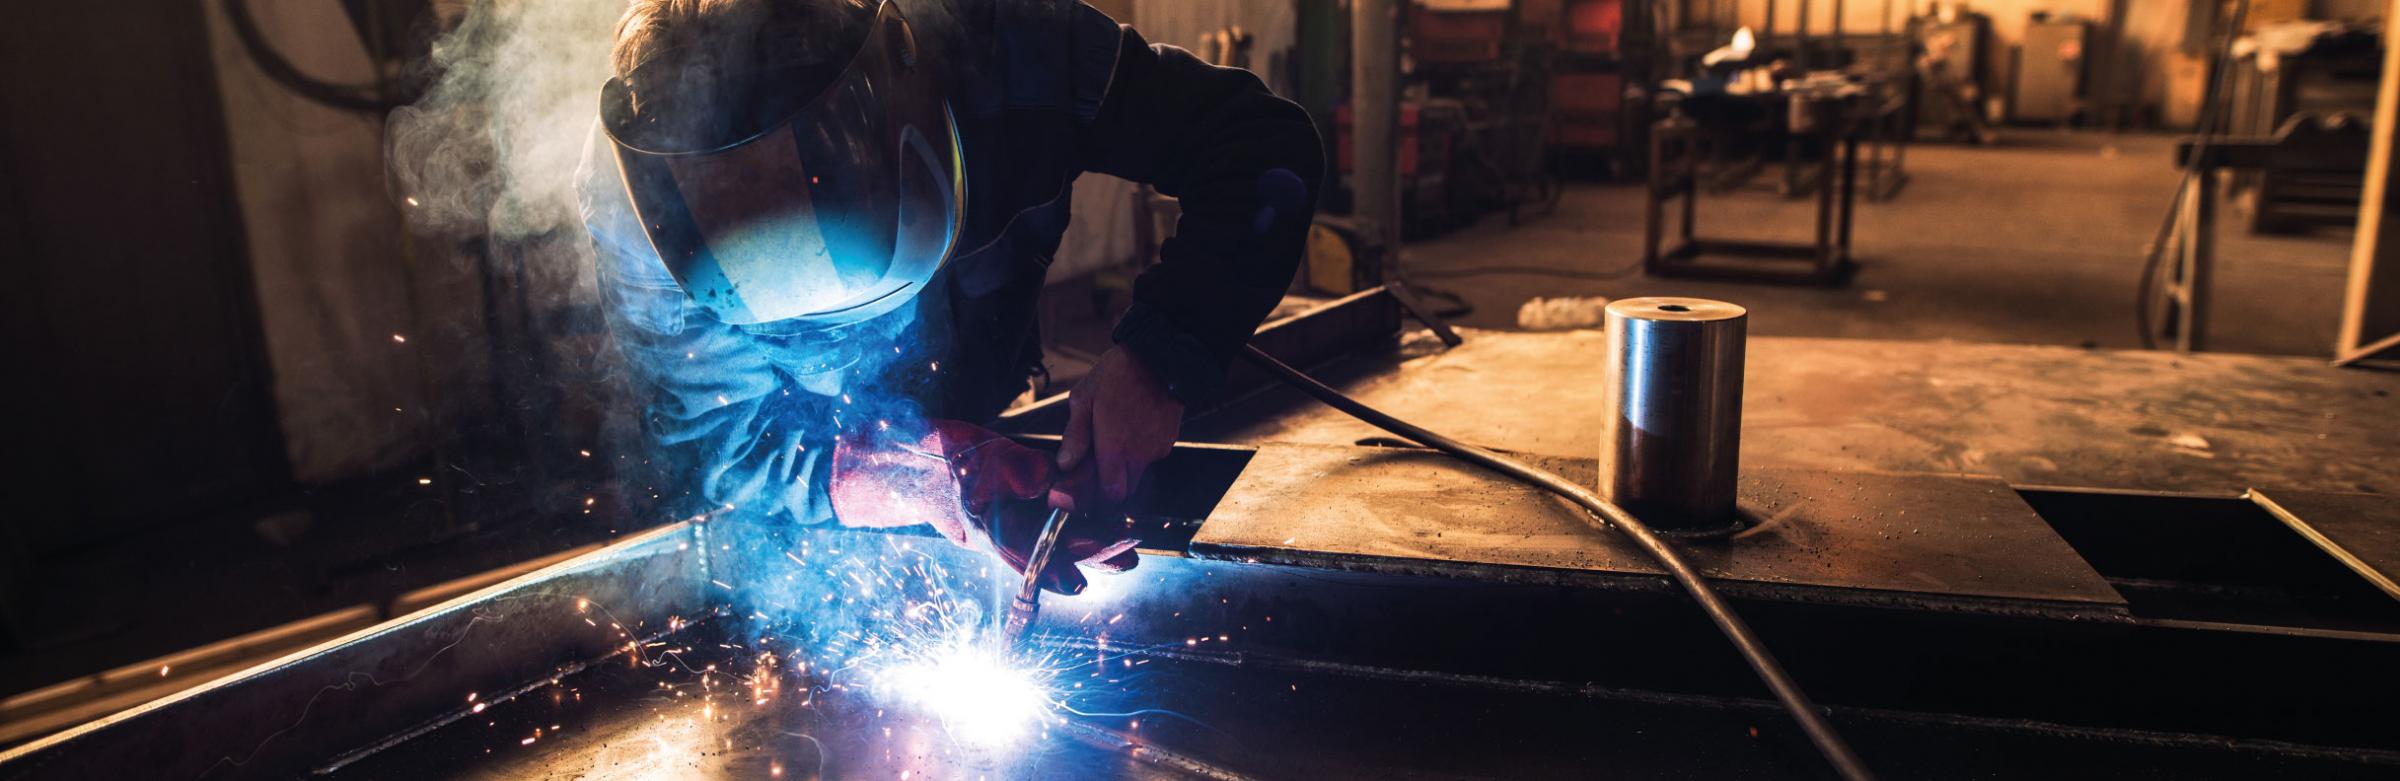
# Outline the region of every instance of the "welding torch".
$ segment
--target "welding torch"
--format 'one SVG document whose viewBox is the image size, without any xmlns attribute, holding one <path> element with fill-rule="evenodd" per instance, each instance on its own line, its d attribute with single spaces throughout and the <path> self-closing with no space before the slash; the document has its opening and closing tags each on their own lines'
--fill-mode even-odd
<svg viewBox="0 0 2400 781">
<path fill-rule="evenodd" d="M 1071 516 L 1070 512 L 1062 508 L 1053 508 L 1041 528 L 1028 557 L 1022 582 L 1004 616 L 999 637 L 1003 649 L 1013 652 L 1020 648 L 1025 632 L 1038 616 L 1041 590 L 1041 578 Z"/>
</svg>

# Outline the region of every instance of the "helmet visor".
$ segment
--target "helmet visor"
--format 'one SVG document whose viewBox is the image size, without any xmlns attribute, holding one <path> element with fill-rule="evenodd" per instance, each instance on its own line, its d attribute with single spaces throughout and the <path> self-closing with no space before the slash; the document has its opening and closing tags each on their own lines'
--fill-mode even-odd
<svg viewBox="0 0 2400 781">
<path fill-rule="evenodd" d="M 616 150 L 630 200 L 661 260 L 695 301 L 727 323 L 743 325 L 794 320 L 834 325 L 864 320 L 906 303 L 939 268 L 957 237 L 965 191 L 955 126 L 930 66 L 920 60 L 906 22 L 888 1 L 875 17 L 857 54 L 823 91 L 801 98 L 791 94 L 825 80 L 803 68 L 740 74 L 700 73 L 712 82 L 656 91 L 692 99 L 647 100 L 627 83 L 645 83 L 640 70 L 604 87 L 602 117 Z M 726 90 L 715 79 L 762 84 L 766 90 Z M 732 111 L 723 94 L 744 94 Z"/>
</svg>

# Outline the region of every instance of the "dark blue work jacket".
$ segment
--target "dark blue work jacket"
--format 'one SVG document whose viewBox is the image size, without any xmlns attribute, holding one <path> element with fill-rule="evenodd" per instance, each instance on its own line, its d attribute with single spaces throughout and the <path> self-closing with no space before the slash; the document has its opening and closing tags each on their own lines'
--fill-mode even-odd
<svg viewBox="0 0 2400 781">
<path fill-rule="evenodd" d="M 583 217 L 595 241 L 598 278 L 611 329 L 633 372 L 658 462 L 673 481 L 662 493 L 689 500 L 674 509 L 817 522 L 830 518 L 824 491 L 833 440 L 842 432 L 916 416 L 984 420 L 1023 391 L 1042 358 L 1034 313 L 1043 278 L 1069 221 L 1071 183 L 1082 171 L 1100 172 L 1147 184 L 1181 201 L 1182 217 L 1158 262 L 1137 280 L 1133 304 L 1113 332 L 1117 342 L 1158 373 L 1187 404 L 1212 393 L 1237 350 L 1279 299 L 1297 265 L 1324 169 L 1321 142 L 1304 110 L 1275 96 L 1247 71 L 1214 67 L 1173 46 L 1154 46 L 1089 6 L 1068 0 L 902 0 L 920 41 L 940 47 L 961 136 L 968 193 L 964 230 L 946 266 L 902 316 L 836 333 L 764 325 L 736 327 L 714 320 L 679 288 L 646 240 L 628 204 L 607 141 L 596 134 L 578 176 Z"/>
</svg>

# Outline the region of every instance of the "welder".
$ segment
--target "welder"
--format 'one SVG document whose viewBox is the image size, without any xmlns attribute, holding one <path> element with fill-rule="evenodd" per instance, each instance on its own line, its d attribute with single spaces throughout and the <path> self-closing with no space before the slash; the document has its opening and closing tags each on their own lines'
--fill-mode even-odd
<svg viewBox="0 0 2400 781">
<path fill-rule="evenodd" d="M 1035 530 L 1053 507 L 1082 510 L 1040 576 L 1048 589 L 1073 594 L 1085 585 L 1077 565 L 1120 571 L 1136 564 L 1131 531 L 1109 508 L 1122 501 L 1177 437 L 1184 411 L 1216 392 L 1228 365 L 1292 279 L 1324 171 L 1321 142 L 1307 114 L 1245 71 L 1212 66 L 1072 0 L 637 0 L 619 23 L 595 132 L 579 174 L 583 216 L 597 247 L 597 275 L 611 332 L 632 365 L 660 462 L 688 477 L 694 512 L 753 521 L 885 526 L 930 523 L 958 544 L 993 547 L 1021 570 Z M 1117 175 L 1181 200 L 1178 227 L 1137 281 L 1110 348 L 1071 390 L 1070 421 L 1055 457 L 969 423 L 994 418 L 1045 369 L 1035 313 L 1046 270 L 1068 223 L 1071 185 L 1083 171 Z"/>
</svg>

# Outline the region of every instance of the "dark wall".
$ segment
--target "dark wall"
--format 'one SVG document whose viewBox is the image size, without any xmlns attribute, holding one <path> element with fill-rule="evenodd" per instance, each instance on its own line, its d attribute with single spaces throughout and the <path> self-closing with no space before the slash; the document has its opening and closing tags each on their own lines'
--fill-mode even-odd
<svg viewBox="0 0 2400 781">
<path fill-rule="evenodd" d="M 14 417 L 29 431 L 10 442 L 23 465 L 8 513 L 11 535 L 33 554 L 103 538 L 143 524 L 211 512 L 258 498 L 288 482 L 234 194 L 202 6 L 190 0 L 16 4 L 0 44 L 0 240 L 10 258 L 5 298 Z"/>
</svg>

